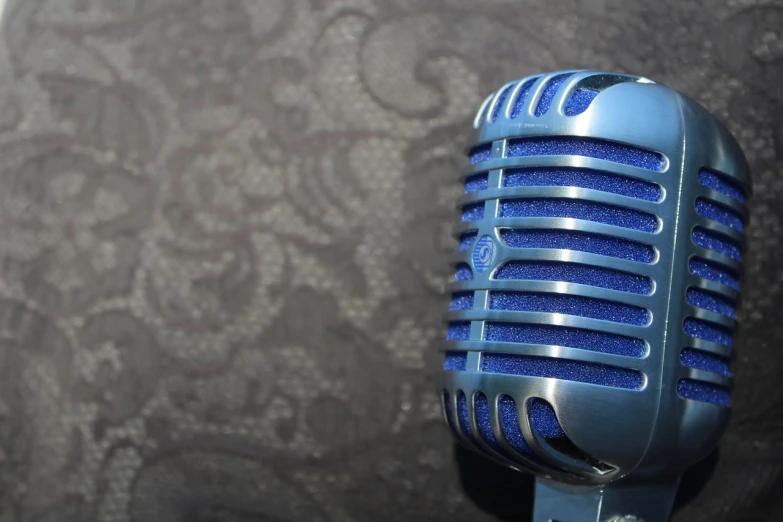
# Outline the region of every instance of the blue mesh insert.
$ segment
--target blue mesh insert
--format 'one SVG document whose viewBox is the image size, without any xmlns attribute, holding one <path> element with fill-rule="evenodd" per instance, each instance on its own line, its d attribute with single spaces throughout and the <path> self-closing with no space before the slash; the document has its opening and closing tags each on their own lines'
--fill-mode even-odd
<svg viewBox="0 0 783 522">
<path fill-rule="evenodd" d="M 450 309 L 454 311 L 459 310 L 469 310 L 473 308 L 474 296 L 474 292 L 470 291 L 471 292 L 460 292 L 452 294 Z"/>
<path fill-rule="evenodd" d="M 457 395 L 457 410 L 460 427 L 462 431 L 468 439 L 472 439 L 472 430 L 470 424 L 470 418 L 465 394 L 460 390 Z"/>
<path fill-rule="evenodd" d="M 608 192 L 649 201 L 659 201 L 663 195 L 661 187 L 657 184 L 628 177 L 589 169 L 554 167 L 539 167 L 537 168 L 511 169 L 505 171 L 502 182 L 504 187 L 534 186 L 572 186 Z"/>
<path fill-rule="evenodd" d="M 557 418 L 553 408 L 547 401 L 537 398 L 532 398 L 528 404 L 528 412 L 532 430 L 541 437 L 547 440 L 565 438 L 566 436 Z"/>
<path fill-rule="evenodd" d="M 481 371 L 495 373 L 552 378 L 626 389 L 640 389 L 644 382 L 643 374 L 638 371 L 617 367 L 556 358 L 490 353 L 482 354 Z"/>
<path fill-rule="evenodd" d="M 645 326 L 651 321 L 651 315 L 649 311 L 640 307 L 599 299 L 574 295 L 550 293 L 516 292 L 503 291 L 492 291 L 489 296 L 489 309 L 566 314 L 640 326 Z"/>
<path fill-rule="evenodd" d="M 491 156 L 492 146 L 491 142 L 486 144 L 477 146 L 473 148 L 470 152 L 469 160 L 471 165 L 490 159 Z"/>
<path fill-rule="evenodd" d="M 742 256 L 740 246 L 735 243 L 731 240 L 711 231 L 698 227 L 693 230 L 692 239 L 695 244 L 704 248 L 714 250 L 722 254 L 732 258 L 738 261 L 742 261 Z"/>
<path fill-rule="evenodd" d="M 527 456 L 532 457 L 537 460 L 535 455 L 522 434 L 515 402 L 512 398 L 506 395 L 501 395 L 498 400 L 498 411 L 499 423 L 504 436 L 507 441 L 514 449 Z"/>
<path fill-rule="evenodd" d="M 692 258 L 689 263 L 689 268 L 691 273 L 700 277 L 726 285 L 736 290 L 740 290 L 739 277 L 729 269 L 699 258 Z"/>
<path fill-rule="evenodd" d="M 687 302 L 692 305 L 701 308 L 715 312 L 736 319 L 736 303 L 732 300 L 719 295 L 696 288 L 690 287 L 686 293 Z"/>
<path fill-rule="evenodd" d="M 466 371 L 467 352 L 461 351 L 448 351 L 445 355 L 443 367 L 444 371 Z"/>
<path fill-rule="evenodd" d="M 560 86 L 566 79 L 572 75 L 571 73 L 567 74 L 563 74 L 553 77 L 546 86 L 535 110 L 535 116 L 539 117 L 546 113 L 551 106 L 552 101 Z"/>
<path fill-rule="evenodd" d="M 526 198 L 522 199 L 515 199 L 501 200 L 498 217 L 560 217 L 580 219 L 648 232 L 654 232 L 658 226 L 657 216 L 636 210 L 584 200 L 572 199 L 538 198 Z"/>
<path fill-rule="evenodd" d="M 452 410 L 451 406 L 450 397 L 448 393 L 444 391 L 443 394 L 443 403 L 444 411 L 449 427 L 454 434 L 457 435 L 457 431 L 453 423 L 452 416 Z"/>
<path fill-rule="evenodd" d="M 491 115 L 491 121 L 493 122 L 497 120 L 501 110 L 509 94 L 512 90 L 516 84 L 511 84 L 503 90 L 498 98 L 497 102 L 493 108 L 493 111 Z"/>
<path fill-rule="evenodd" d="M 706 169 L 701 169 L 698 175 L 701 184 L 711 189 L 715 190 L 740 202 L 746 203 L 746 195 L 744 189 L 737 183 L 732 181 L 726 176 L 719 175 Z"/>
<path fill-rule="evenodd" d="M 730 361 L 727 359 L 704 351 L 686 348 L 681 351 L 681 361 L 685 366 L 696 369 L 714 373 L 726 376 L 731 376 Z"/>
<path fill-rule="evenodd" d="M 678 382 L 677 389 L 679 396 L 685 399 L 689 399 L 713 404 L 726 407 L 730 406 L 730 390 L 726 388 L 714 385 L 709 383 L 687 379 L 683 379 Z"/>
<path fill-rule="evenodd" d="M 600 91 L 589 89 L 584 89 L 580 88 L 575 91 L 567 103 L 564 111 L 567 116 L 574 116 L 583 113 L 590 105 Z"/>
<path fill-rule="evenodd" d="M 646 245 L 625 239 L 579 231 L 540 229 L 501 229 L 500 236 L 504 243 L 511 247 L 518 248 L 560 249 L 580 251 L 646 263 L 652 263 L 655 258 L 655 251 L 652 246 Z"/>
<path fill-rule="evenodd" d="M 492 429 L 489 405 L 487 398 L 483 393 L 476 393 L 474 400 L 474 408 L 476 419 L 477 427 L 483 439 L 494 449 L 499 452 L 503 453 L 503 451 L 496 439 Z"/>
<path fill-rule="evenodd" d="M 511 113 L 511 119 L 516 118 L 522 111 L 525 103 L 529 95 L 530 91 L 536 80 L 532 79 L 525 82 L 525 83 L 520 90 Z"/>
<path fill-rule="evenodd" d="M 691 336 L 727 346 L 733 346 L 732 331 L 728 329 L 718 325 L 694 318 L 686 318 L 683 323 L 684 332 Z"/>
<path fill-rule="evenodd" d="M 474 231 L 464 233 L 460 236 L 459 251 L 465 251 L 470 248 L 470 247 L 475 240 L 478 232 Z"/>
<path fill-rule="evenodd" d="M 483 201 L 482 202 L 474 203 L 467 205 L 463 206 L 462 216 L 461 219 L 463 222 L 480 220 L 484 218 L 484 213 L 485 205 Z"/>
<path fill-rule="evenodd" d="M 646 345 L 643 340 L 625 336 L 596 331 L 553 325 L 543 325 L 520 323 L 488 322 L 485 325 L 484 336 L 485 340 L 539 345 L 554 345 L 633 357 L 643 357 L 646 351 Z"/>
<path fill-rule="evenodd" d="M 480 173 L 467 177 L 465 183 L 465 188 L 464 190 L 465 194 L 487 189 L 488 185 L 488 173 Z"/>
<path fill-rule="evenodd" d="M 653 287 L 652 280 L 647 277 L 611 269 L 581 264 L 564 262 L 526 261 L 515 260 L 507 262 L 496 271 L 494 278 L 501 280 L 527 280 L 560 281 L 587 285 L 645 295 L 652 293 Z"/>
<path fill-rule="evenodd" d="M 556 155 L 576 155 L 590 157 L 620 163 L 654 171 L 662 171 L 666 163 L 664 156 L 658 153 L 619 143 L 583 137 L 540 137 L 536 138 L 522 138 L 509 140 L 506 157 L 518 157 Z"/>
<path fill-rule="evenodd" d="M 449 323 L 447 334 L 447 340 L 468 340 L 470 337 L 470 332 L 471 326 L 470 321 L 458 321 Z"/>
<path fill-rule="evenodd" d="M 703 198 L 697 198 L 695 206 L 698 214 L 705 217 L 716 221 L 741 232 L 744 232 L 744 224 L 741 216 L 729 209 L 723 206 Z"/>
<path fill-rule="evenodd" d="M 456 266 L 455 279 L 457 281 L 469 280 L 473 279 L 473 274 L 471 269 L 469 265 L 465 263 L 461 263 Z"/>
</svg>

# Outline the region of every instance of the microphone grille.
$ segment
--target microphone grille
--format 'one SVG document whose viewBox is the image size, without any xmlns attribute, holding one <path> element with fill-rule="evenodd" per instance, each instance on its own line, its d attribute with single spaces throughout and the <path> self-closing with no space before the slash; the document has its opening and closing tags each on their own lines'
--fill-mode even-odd
<svg viewBox="0 0 783 522">
<path fill-rule="evenodd" d="M 530 77 L 505 85 L 486 100 L 476 115 L 460 207 L 461 219 L 454 232 L 459 241 L 452 292 L 442 380 L 444 415 L 458 439 L 502 462 L 576 480 L 613 476 L 626 463 L 619 459 L 611 465 L 581 447 L 599 447 L 598 438 L 577 433 L 571 418 L 597 418 L 623 394 L 623 409 L 644 408 L 658 399 L 664 340 L 671 336 L 681 368 L 677 372 L 675 397 L 721 407 L 729 405 L 731 337 L 735 326 L 739 266 L 746 213 L 745 190 L 737 175 L 706 167 L 680 172 L 678 133 L 683 131 L 678 109 L 663 115 L 640 107 L 639 119 L 619 131 L 601 122 L 629 118 L 612 106 L 607 89 L 616 97 L 632 98 L 637 91 L 620 84 L 653 84 L 647 79 L 622 74 L 568 71 Z M 673 126 L 673 139 L 647 136 L 650 123 Z M 672 313 L 667 295 L 685 312 L 675 318 L 681 333 L 672 336 L 667 318 Z M 688 244 L 673 248 L 680 229 L 692 222 Z M 652 85 L 654 93 L 671 103 L 670 89 Z M 686 277 L 681 291 L 670 280 L 674 272 Z M 675 259 L 685 259 L 688 267 L 676 268 Z M 568 390 L 569 402 L 556 400 Z M 596 119 L 596 110 L 613 114 Z"/>
<path fill-rule="evenodd" d="M 688 315 L 683 322 L 683 328 L 689 340 L 681 352 L 681 363 L 687 367 L 704 372 L 707 377 L 715 374 L 731 378 L 730 361 L 730 352 L 737 313 L 737 304 L 739 289 L 739 264 L 742 260 L 742 238 L 744 234 L 747 214 L 745 189 L 728 175 L 711 169 L 701 168 L 697 175 L 699 183 L 693 208 L 701 223 L 693 228 L 691 239 L 697 250 L 688 261 L 688 270 L 694 277 L 686 289 L 685 300 L 689 306 Z M 722 406 L 730 406 L 730 389 L 706 380 L 683 378 L 678 381 L 677 392 L 683 398 L 701 401 Z"/>
</svg>

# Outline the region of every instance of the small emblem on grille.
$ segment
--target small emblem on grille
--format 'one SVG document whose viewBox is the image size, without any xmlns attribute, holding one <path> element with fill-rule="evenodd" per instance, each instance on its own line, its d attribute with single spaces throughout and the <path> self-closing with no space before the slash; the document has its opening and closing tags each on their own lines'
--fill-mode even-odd
<svg viewBox="0 0 783 522">
<path fill-rule="evenodd" d="M 495 259 L 497 248 L 495 241 L 489 236 L 485 235 L 476 242 L 472 256 L 473 265 L 478 272 L 485 272 L 493 266 Z"/>
</svg>

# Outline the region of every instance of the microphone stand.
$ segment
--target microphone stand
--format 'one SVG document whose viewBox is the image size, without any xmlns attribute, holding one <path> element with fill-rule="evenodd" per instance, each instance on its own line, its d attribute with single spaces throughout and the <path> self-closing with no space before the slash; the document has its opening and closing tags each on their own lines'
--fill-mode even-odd
<svg viewBox="0 0 783 522">
<path fill-rule="evenodd" d="M 539 477 L 536 478 L 533 522 L 669 522 L 674 500 L 680 480 L 680 475 L 664 479 L 646 482 L 614 483 L 604 486 L 579 486 L 563 484 Z"/>
</svg>

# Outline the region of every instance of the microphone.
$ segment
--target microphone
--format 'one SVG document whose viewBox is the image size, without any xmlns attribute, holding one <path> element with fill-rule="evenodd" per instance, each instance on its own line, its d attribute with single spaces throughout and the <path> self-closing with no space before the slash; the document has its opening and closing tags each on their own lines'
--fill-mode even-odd
<svg viewBox="0 0 783 522">
<path fill-rule="evenodd" d="M 532 76 L 507 84 L 485 100 L 476 117 L 468 147 L 469 165 L 462 174 L 465 190 L 457 203 L 462 217 L 454 232 L 460 247 L 452 259 L 456 276 L 447 289 L 451 296 L 447 337 L 440 347 L 446 357 L 437 381 L 445 419 L 458 441 L 504 465 L 536 474 L 534 522 L 632 521 L 661 522 L 669 519 L 681 471 L 710 454 L 728 423 L 732 380 L 730 366 L 750 184 L 748 165 L 736 140 L 706 109 L 671 88 L 638 76 L 590 71 L 567 71 Z"/>
</svg>

